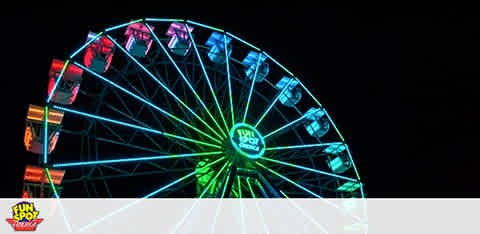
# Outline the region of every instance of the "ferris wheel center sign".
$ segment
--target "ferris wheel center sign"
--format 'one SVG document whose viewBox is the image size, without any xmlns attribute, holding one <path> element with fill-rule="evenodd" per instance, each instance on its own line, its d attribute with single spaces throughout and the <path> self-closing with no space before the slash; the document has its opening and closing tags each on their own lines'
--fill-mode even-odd
<svg viewBox="0 0 480 234">
<path fill-rule="evenodd" d="M 263 154 L 265 150 L 265 143 L 263 137 L 253 126 L 243 123 L 238 123 L 231 129 L 230 134 L 230 140 L 233 146 L 237 152 L 246 157 L 251 159 L 255 159 L 260 158 Z"/>
</svg>

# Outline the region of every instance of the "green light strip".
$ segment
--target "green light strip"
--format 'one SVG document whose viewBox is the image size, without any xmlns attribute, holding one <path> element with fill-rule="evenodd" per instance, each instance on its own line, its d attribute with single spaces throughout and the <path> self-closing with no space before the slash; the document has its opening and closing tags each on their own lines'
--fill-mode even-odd
<svg viewBox="0 0 480 234">
<path fill-rule="evenodd" d="M 48 140 L 48 106 L 45 106 L 44 109 L 44 130 L 43 147 L 43 163 L 46 164 L 48 160 L 48 145 L 49 147 Z"/>
<path fill-rule="evenodd" d="M 254 194 L 253 189 L 249 180 L 249 178 L 247 178 L 246 181 L 249 188 L 249 190 L 252 196 L 252 198 L 256 198 L 255 193 Z"/>
<path fill-rule="evenodd" d="M 244 111 L 243 123 L 245 123 L 248 111 L 251 98 L 253 91 L 254 86 L 256 82 L 255 82 L 258 71 L 259 66 L 260 64 L 261 58 L 261 54 L 259 54 L 257 61 L 257 63 L 253 79 L 252 78 L 252 83 L 250 88 L 249 95 L 247 100 L 245 112 Z"/>
<path fill-rule="evenodd" d="M 58 194 L 55 186 L 52 179 L 48 168 L 44 168 L 48 179 L 52 189 L 56 198 L 59 198 L 59 195 Z"/>
<path fill-rule="evenodd" d="M 185 24 L 186 29 L 188 34 L 191 39 L 194 49 L 195 52 L 200 64 L 204 75 L 210 90 L 211 94 L 213 97 L 218 110 L 225 126 L 227 132 L 229 131 L 229 127 L 228 126 L 217 98 L 216 95 L 216 94 L 213 88 L 206 70 L 201 57 L 198 51 L 196 44 L 187 24 Z"/>
<path fill-rule="evenodd" d="M 223 33 L 225 31 L 223 30 L 218 28 L 203 24 L 189 20 L 188 20 L 185 22 L 205 28 L 213 30 L 219 32 Z"/>
<path fill-rule="evenodd" d="M 178 117 L 168 112 L 161 108 L 146 100 L 117 84 L 111 81 L 105 77 L 76 62 L 74 62 L 74 64 L 98 78 L 111 85 L 123 92 L 129 95 L 143 103 L 155 109 L 167 117 L 168 117 L 182 124 L 199 133 L 220 144 L 222 144 L 222 142 L 206 133 L 191 125 L 182 120 Z"/>
<path fill-rule="evenodd" d="M 222 149 L 222 147 L 218 145 L 216 145 L 201 141 L 183 137 L 176 135 L 149 128 L 147 128 L 132 124 L 120 121 L 107 118 L 95 115 L 66 108 L 54 105 L 54 108 L 67 112 L 99 120 L 115 124 L 133 128 L 148 132 L 149 132 L 167 137 L 195 143 L 212 147 Z"/>
<path fill-rule="evenodd" d="M 199 197 L 200 198 L 202 198 L 208 190 L 213 183 L 213 182 L 217 180 L 218 177 L 229 164 L 229 162 L 227 161 L 220 170 L 214 177 L 203 191 Z"/>
<path fill-rule="evenodd" d="M 180 75 L 202 106 L 206 111 L 209 116 L 220 130 L 223 135 L 223 137 L 221 136 L 214 130 L 204 121 L 194 112 L 188 107 L 189 110 L 203 123 L 218 136 L 222 139 L 226 138 L 226 134 L 212 115 L 201 99 L 193 88 L 190 83 L 176 63 L 174 59 L 172 58 L 170 54 L 166 49 L 157 36 L 153 31 L 147 23 L 146 25 L 147 27 L 151 33 L 153 37 L 169 59 Z M 186 104 L 184 104 L 177 96 L 176 100 L 180 103 L 186 108 L 187 108 Z M 173 96 L 176 97 L 176 95 Z"/>
<path fill-rule="evenodd" d="M 306 167 L 290 163 L 273 159 L 263 157 L 259 159 L 261 159 L 272 162 L 288 166 L 304 170 L 312 172 L 319 174 L 335 177 L 346 180 L 355 182 L 359 182 L 355 179 L 351 178 L 335 174 L 319 170 Z"/>
<path fill-rule="evenodd" d="M 224 197 L 228 183 L 228 182 L 230 178 L 230 172 L 229 174 L 228 172 L 227 177 L 224 183 L 223 190 L 221 196 L 221 198 L 225 198 Z"/>
<path fill-rule="evenodd" d="M 254 126 L 256 129 L 257 127 L 263 119 L 264 119 L 271 109 L 275 104 L 283 93 L 287 90 L 290 84 L 293 80 L 294 79 L 290 79 L 288 83 L 286 85 L 281 91 L 275 98 L 274 100 L 262 115 L 255 125 Z"/>
<path fill-rule="evenodd" d="M 229 93 L 230 108 L 232 121 L 232 126 L 235 125 L 235 121 L 233 105 L 232 91 L 231 80 L 230 69 L 229 64 L 229 60 L 227 46 L 226 40 L 227 42 L 227 37 L 225 33 L 224 35 L 224 39 L 225 57 L 228 83 Z"/>
<path fill-rule="evenodd" d="M 293 125 L 302 120 L 310 115 L 315 114 L 317 112 L 323 110 L 321 109 L 317 109 L 317 110 L 310 112 L 312 113 L 305 114 L 299 118 L 275 130 L 264 136 L 264 139 L 268 138 L 269 136 L 273 135 L 290 126 Z"/>
<path fill-rule="evenodd" d="M 266 151 L 280 150 L 297 149 L 305 148 L 318 147 L 327 146 L 335 144 L 341 144 L 341 142 L 332 142 L 330 143 L 320 143 L 314 144 L 296 145 L 288 146 L 270 147 L 266 147 L 265 150 Z"/>
<path fill-rule="evenodd" d="M 254 181 L 257 182 L 255 184 L 259 187 L 263 194 L 267 194 L 267 193 L 260 182 L 258 180 Z"/>
<path fill-rule="evenodd" d="M 125 27 L 131 24 L 137 23 L 143 21 L 143 19 L 140 19 L 136 20 L 122 24 L 108 28 L 104 31 L 107 32 L 118 29 L 124 27 Z"/>
</svg>

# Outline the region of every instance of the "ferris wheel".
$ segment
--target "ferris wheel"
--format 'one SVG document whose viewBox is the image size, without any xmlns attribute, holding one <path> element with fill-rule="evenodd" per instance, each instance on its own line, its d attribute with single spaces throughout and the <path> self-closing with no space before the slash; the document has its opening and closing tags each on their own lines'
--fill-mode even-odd
<svg viewBox="0 0 480 234">
<path fill-rule="evenodd" d="M 261 197 L 338 198 L 364 197 L 363 185 L 348 145 L 327 111 L 301 80 L 266 52 L 229 32 L 189 20 L 175 19 L 143 18 L 94 32 L 89 32 L 85 39 L 80 39 L 81 46 L 64 59 L 54 59 L 50 66 L 48 90 L 45 101 L 37 100 L 28 108 L 24 141 L 26 150 L 39 155 L 39 164 L 26 166 L 22 197 L 144 197 L 252 198 Z"/>
</svg>

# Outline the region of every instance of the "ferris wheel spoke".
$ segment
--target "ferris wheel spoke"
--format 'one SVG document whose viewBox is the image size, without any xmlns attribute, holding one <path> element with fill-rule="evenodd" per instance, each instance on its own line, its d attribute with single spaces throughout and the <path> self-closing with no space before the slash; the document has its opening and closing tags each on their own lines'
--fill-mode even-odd
<svg viewBox="0 0 480 234">
<path fill-rule="evenodd" d="M 307 171 L 313 172 L 319 174 L 330 176 L 346 180 L 355 182 L 359 182 L 355 179 L 339 175 L 336 174 L 323 171 L 298 165 L 295 164 L 282 161 L 264 157 L 262 157 L 259 159 L 265 160 L 271 162 L 277 163 L 283 165 L 292 167 L 300 169 Z"/>
<path fill-rule="evenodd" d="M 143 103 L 148 105 L 153 108 L 157 110 L 166 116 L 176 121 L 181 123 L 190 128 L 203 135 L 216 142 L 222 144 L 219 140 L 214 138 L 208 134 L 187 123 L 176 116 L 168 112 L 148 101 L 142 98 L 128 90 L 113 82 L 99 74 L 95 72 L 76 62 L 75 61 L 75 65 L 76 65 L 93 75 L 98 78 L 104 81 L 118 89 L 128 94 Z"/>
<path fill-rule="evenodd" d="M 65 225 L 68 231 L 68 232 L 72 232 L 72 230 L 71 226 L 64 209 L 62 204 L 60 200 L 60 198 L 56 189 L 56 187 L 52 179 L 50 172 L 48 168 L 45 168 L 45 173 L 47 177 L 49 183 L 54 194 L 54 196 L 58 206 L 60 207 L 60 212 L 64 220 Z"/>
<path fill-rule="evenodd" d="M 132 128 L 137 129 L 156 134 L 161 135 L 165 137 L 194 143 L 208 146 L 221 149 L 223 148 L 221 146 L 212 144 L 205 142 L 176 135 L 157 130 L 149 128 L 147 128 L 132 124 L 116 120 L 87 113 L 67 108 L 54 105 L 54 108 L 67 112 L 79 115 L 90 118 L 107 122 Z"/>
<path fill-rule="evenodd" d="M 247 232 L 246 233 L 245 215 L 244 207 L 243 202 L 242 195 L 242 191 L 240 178 L 241 177 L 237 176 L 237 182 L 239 197 L 239 201 L 241 217 L 242 233 L 242 234 L 246 234 Z"/>
<path fill-rule="evenodd" d="M 78 162 L 60 163 L 52 164 L 52 167 L 59 167 L 64 168 L 64 167 L 87 166 L 95 165 L 112 164 L 116 164 L 121 163 L 132 162 L 151 161 L 156 160 L 173 159 L 191 157 L 210 156 L 222 154 L 225 152 L 219 151 L 215 151 L 211 152 L 192 153 L 184 154 L 179 154 L 161 155 L 155 156 L 133 157 L 128 157 L 119 159 L 105 160 L 82 161 Z"/>
<path fill-rule="evenodd" d="M 257 127 L 266 116 L 269 112 L 271 109 L 276 103 L 283 94 L 289 87 L 290 83 L 294 80 L 292 79 L 290 79 L 283 89 L 281 91 L 275 98 L 272 102 L 264 112 L 258 120 L 254 127 L 257 128 Z"/>
<path fill-rule="evenodd" d="M 222 133 L 223 137 L 227 137 L 225 133 L 219 124 L 215 119 L 195 90 L 192 86 L 190 82 L 188 80 L 185 75 L 178 66 L 177 64 L 165 47 L 161 42 L 157 36 L 153 31 L 149 25 L 150 24 L 146 24 L 147 27 L 152 35 L 154 39 L 161 48 L 175 68 L 181 77 L 192 92 L 197 100 L 220 131 Z M 179 98 L 178 101 L 180 101 Z"/>
<path fill-rule="evenodd" d="M 248 111 L 251 99 L 251 98 L 253 91 L 256 80 L 256 78 L 260 64 L 261 60 L 261 55 L 258 56 L 258 57 L 256 66 L 254 74 L 250 88 L 249 94 L 248 97 L 246 104 L 246 105 L 243 118 L 243 123 L 247 122 L 246 121 Z"/>
<path fill-rule="evenodd" d="M 265 135 L 264 138 L 265 139 L 287 128 L 301 121 L 310 115 L 317 113 L 319 111 L 321 111 L 321 109 L 318 109 L 309 113 L 305 114 L 299 118 L 290 122 L 279 128 Z"/>
<path fill-rule="evenodd" d="M 284 146 L 271 147 L 267 147 L 266 146 L 265 151 L 272 151 L 283 150 L 302 149 L 310 148 L 315 147 L 322 147 L 331 145 L 344 144 L 341 142 L 331 142 L 327 143 L 323 143 L 311 144 L 298 145 Z"/>
<path fill-rule="evenodd" d="M 257 211 L 260 217 L 260 220 L 263 225 L 264 230 L 265 234 L 270 234 L 269 228 L 268 227 L 265 221 L 263 214 L 259 205 L 259 200 L 257 199 L 255 199 L 255 203 Z M 249 190 L 252 196 L 252 198 L 256 198 L 255 194 L 253 190 L 253 188 L 249 180 L 249 178 L 246 179 Z"/>
<path fill-rule="evenodd" d="M 314 225 L 325 233 L 328 233 L 324 226 L 319 223 L 309 214 L 292 200 L 282 191 L 280 190 L 279 192 L 293 204 L 296 209 L 300 211 L 301 214 L 305 217 L 309 219 L 309 221 L 313 223 Z"/>
<path fill-rule="evenodd" d="M 128 52 L 114 39 L 108 35 L 107 36 L 116 46 L 120 48 L 121 51 L 125 54 L 133 61 L 146 73 L 164 89 L 178 102 L 191 113 L 211 130 L 218 136 L 222 139 L 222 136 L 221 136 L 215 131 L 189 107 L 182 101 L 178 98 L 178 96 L 173 93 L 166 85 L 157 78 L 144 66 Z M 217 125 L 219 124 L 215 122 Z"/>
<path fill-rule="evenodd" d="M 179 183 L 184 181 L 193 176 L 197 173 L 197 170 L 194 170 L 186 175 L 150 193 L 146 195 L 140 199 L 138 199 L 120 208 L 115 210 L 104 216 L 100 218 L 96 218 L 95 221 L 88 224 L 79 229 L 80 233 L 118 214 L 139 203 L 143 201 L 148 198 L 152 197 Z M 212 166 L 216 164 L 225 159 L 225 157 L 222 157 L 210 163 L 199 169 L 201 170 Z"/>
<path fill-rule="evenodd" d="M 231 112 L 232 126 L 235 124 L 235 120 L 233 104 L 232 90 L 231 81 L 231 77 L 229 61 L 227 42 L 227 37 L 225 33 L 224 35 L 224 39 L 225 59 L 227 74 L 228 86 L 229 94 L 230 112 Z"/>
<path fill-rule="evenodd" d="M 229 131 L 229 128 L 226 121 L 219 103 L 215 92 L 210 81 L 210 79 L 205 68 L 204 64 L 197 47 L 194 38 L 190 32 L 188 24 L 185 24 L 186 30 L 188 34 L 191 39 L 195 53 L 199 62 L 205 78 L 209 87 L 211 94 L 212 95 L 215 102 L 217 108 L 224 124 L 227 132 Z"/>
</svg>

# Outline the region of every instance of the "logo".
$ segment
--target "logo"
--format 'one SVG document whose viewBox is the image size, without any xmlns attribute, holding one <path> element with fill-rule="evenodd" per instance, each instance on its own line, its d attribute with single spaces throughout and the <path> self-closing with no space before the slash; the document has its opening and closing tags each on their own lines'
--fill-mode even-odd
<svg viewBox="0 0 480 234">
<path fill-rule="evenodd" d="M 18 203 L 12 207 L 12 218 L 7 218 L 6 221 L 13 226 L 14 231 L 35 231 L 38 224 L 40 224 L 43 220 L 43 218 L 38 218 L 39 212 L 40 211 L 36 210 L 33 202 L 28 202 L 24 201 Z"/>
<path fill-rule="evenodd" d="M 239 153 L 251 159 L 255 159 L 260 158 L 263 154 L 265 150 L 265 143 L 263 137 L 254 127 L 244 123 L 239 123 L 234 126 L 230 132 L 230 136 L 232 144 L 237 151 Z"/>
</svg>

